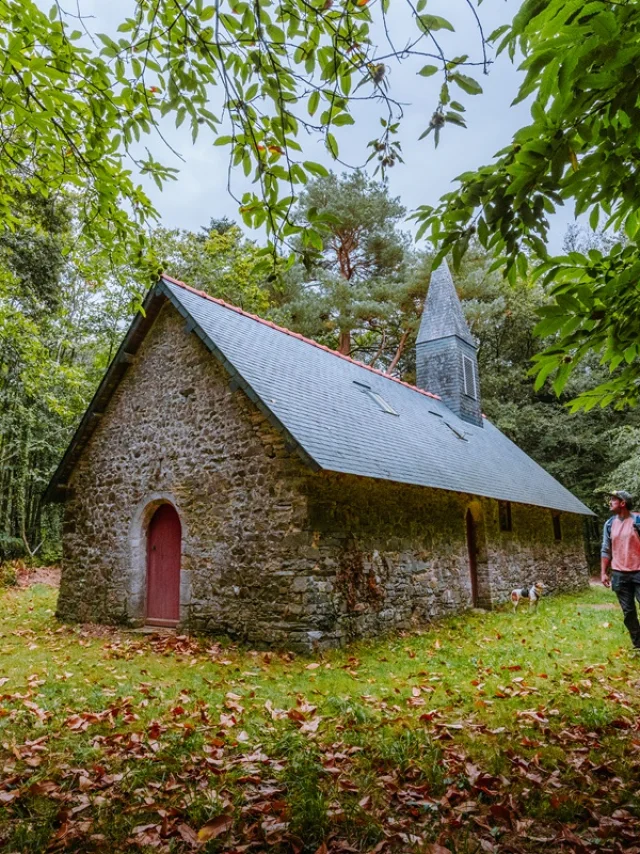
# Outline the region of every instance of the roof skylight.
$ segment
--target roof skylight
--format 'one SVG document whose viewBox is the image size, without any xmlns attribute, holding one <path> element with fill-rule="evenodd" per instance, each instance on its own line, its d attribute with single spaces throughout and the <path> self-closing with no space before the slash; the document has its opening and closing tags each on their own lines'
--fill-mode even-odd
<svg viewBox="0 0 640 854">
<path fill-rule="evenodd" d="M 382 395 L 375 391 L 368 385 L 360 381 L 354 380 L 354 384 L 356 385 L 376 403 L 382 411 L 390 415 L 399 416 L 399 415 L 393 408 L 384 398 Z"/>
</svg>

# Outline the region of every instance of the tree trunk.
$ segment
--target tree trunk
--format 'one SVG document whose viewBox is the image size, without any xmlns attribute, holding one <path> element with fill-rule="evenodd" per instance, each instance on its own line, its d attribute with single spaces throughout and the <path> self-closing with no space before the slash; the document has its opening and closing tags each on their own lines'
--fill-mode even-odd
<svg viewBox="0 0 640 854">
<path fill-rule="evenodd" d="M 386 344 L 386 334 L 383 329 L 382 336 L 382 340 L 379 348 L 375 355 L 369 364 L 369 367 L 374 367 L 376 363 L 381 356 L 384 351 Z"/>
<path fill-rule="evenodd" d="M 397 365 L 402 355 L 406 342 L 408 335 L 408 331 L 405 331 L 402 336 L 395 354 L 392 360 L 386 373 L 390 375 Z"/>
<path fill-rule="evenodd" d="M 340 337 L 339 341 L 338 352 L 349 357 L 351 353 L 351 330 L 340 331 Z"/>
</svg>

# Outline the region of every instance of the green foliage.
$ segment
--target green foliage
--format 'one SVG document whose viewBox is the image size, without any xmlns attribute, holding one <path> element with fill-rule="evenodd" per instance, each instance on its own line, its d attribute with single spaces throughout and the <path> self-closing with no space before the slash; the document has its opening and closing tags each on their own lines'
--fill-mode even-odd
<svg viewBox="0 0 640 854">
<path fill-rule="evenodd" d="M 7 534 L 3 532 L 0 532 L 0 563 L 23 557 L 25 550 L 25 546 L 21 539 Z"/>
<path fill-rule="evenodd" d="M 369 142 L 372 158 L 383 172 L 400 160 L 399 129 L 403 105 L 390 94 L 388 63 L 415 57 L 416 62 L 430 61 L 429 74 L 439 73 L 442 83 L 436 109 L 437 123 L 462 123 L 462 105 L 451 101 L 450 89 L 477 95 L 481 86 L 460 70 L 471 64 L 467 56 L 449 56 L 439 36 L 454 28 L 446 18 L 423 13 L 425 1 L 404 3 L 416 30 L 407 47 L 396 51 L 389 33 L 391 4 L 346 1 L 309 3 L 304 0 L 252 4 L 241 0 L 225 0 L 219 3 L 136 0 L 114 35 L 94 31 L 90 17 L 54 4 L 48 14 L 33 0 L 5 0 L 0 6 L 0 52 L 3 74 L 0 96 L 3 117 L 0 210 L 4 224 L 15 229 L 21 221 L 13 200 L 24 191 L 46 198 L 73 188 L 81 194 L 80 229 L 121 264 L 133 256 L 142 263 L 142 225 L 156 215 L 153 206 L 132 172 L 149 176 L 161 188 L 176 172 L 156 159 L 144 145 L 154 136 L 163 142 L 162 119 L 189 126 L 194 142 L 202 131 L 229 150 L 230 167 L 239 167 L 257 186 L 238 199 L 245 224 L 265 227 L 269 235 L 289 236 L 297 231 L 289 216 L 296 192 L 311 178 L 326 175 L 324 166 L 305 157 L 299 140 L 308 136 L 322 142 L 332 158 L 339 158 L 339 129 L 354 124 L 353 105 L 367 99 L 379 110 L 382 132 Z M 211 97 L 220 90 L 218 115 L 212 110 Z M 487 70 L 484 36 L 477 28 Z"/>
<path fill-rule="evenodd" d="M 239 167 L 256 187 L 238 199 L 244 223 L 265 228 L 272 242 L 257 256 L 266 274 L 278 240 L 295 238 L 304 253 L 324 250 L 322 221 L 296 222 L 291 215 L 296 198 L 310 181 L 328 176 L 325 166 L 305 158 L 300 139 L 319 138 L 332 158 L 339 159 L 339 130 L 354 124 L 354 105 L 364 98 L 379 108 L 381 133 L 369 142 L 370 158 L 383 173 L 401 159 L 402 104 L 393 97 L 389 62 L 417 59 L 416 77 L 442 76 L 437 102 L 423 136 L 433 135 L 436 145 L 447 124 L 464 126 L 464 104 L 455 98 L 480 94 L 481 86 L 467 72 L 473 64 L 468 55 L 450 55 L 444 39 L 454 28 L 446 18 L 425 12 L 425 2 L 407 3 L 416 35 L 405 48 L 395 49 L 389 30 L 391 1 L 309 3 L 299 0 L 254 5 L 230 0 L 214 5 L 165 0 L 152 4 L 137 0 L 115 36 L 90 31 L 89 22 L 55 4 L 48 15 L 32 0 L 8 0 L 0 5 L 0 55 L 4 69 L 0 98 L 3 114 L 0 208 L 6 231 L 24 235 L 31 229 L 33 214 L 25 213 L 24 196 L 47 203 L 63 191 L 77 193 L 75 219 L 79 233 L 121 265 L 131 262 L 146 271 L 142 226 L 156 215 L 132 168 L 163 186 L 175 173 L 150 154 L 140 155 L 152 133 L 162 139 L 161 121 L 189 124 L 194 141 L 202 130 L 229 151 L 230 172 Z M 640 387 L 638 284 L 640 277 L 640 220 L 637 213 L 635 128 L 640 120 L 636 74 L 640 28 L 640 9 L 636 2 L 525 0 L 510 27 L 502 27 L 491 36 L 499 51 L 522 55 L 526 75 L 517 99 L 532 98 L 532 119 L 490 165 L 460 176 L 460 189 L 446 196 L 437 210 L 424 205 L 415 216 L 443 254 L 451 251 L 456 266 L 474 238 L 504 261 L 512 282 L 525 275 L 532 257 L 540 261 L 535 273 L 551 291 L 554 300 L 544 308 L 538 332 L 555 340 L 535 358 L 540 383 L 553 375 L 557 394 L 564 389 L 572 372 L 595 353 L 612 375 L 576 397 L 576 408 L 636 403 Z M 627 240 L 607 249 L 547 257 L 548 215 L 568 200 L 596 226 L 622 231 Z M 41 233 L 21 242 L 3 235 L 4 264 L 20 277 L 25 254 L 49 258 Z M 36 287 L 45 289 L 57 279 L 53 267 Z M 486 42 L 479 27 L 483 70 L 488 70 Z M 218 116 L 210 108 L 215 86 L 221 94 Z M 343 333 L 358 318 L 342 317 Z M 468 1 L 468 12 L 479 23 L 474 6 Z"/>
<path fill-rule="evenodd" d="M 614 490 L 624 489 L 630 492 L 635 498 L 634 511 L 640 506 L 640 428 L 636 423 L 620 425 L 612 440 L 612 451 L 618 464 L 612 470 L 605 472 L 599 485 L 603 493 L 608 493 Z"/>
<path fill-rule="evenodd" d="M 12 587 L 16 586 L 18 581 L 16 569 L 11 563 L 0 562 L 0 588 Z"/>
<path fill-rule="evenodd" d="M 511 283 L 524 276 L 532 260 L 536 262 L 535 274 L 554 297 L 543 309 L 537 334 L 553 339 L 551 344 L 535 357 L 539 383 L 552 374 L 557 394 L 567 386 L 570 375 L 594 353 L 613 376 L 601 376 L 599 384 L 579 392 L 573 408 L 635 405 L 640 391 L 640 308 L 640 224 L 636 173 L 637 142 L 635 130 L 640 122 L 639 94 L 636 71 L 640 57 L 640 5 L 636 2 L 525 0 L 510 27 L 493 34 L 499 51 L 522 55 L 526 75 L 516 101 L 532 98 L 531 123 L 516 132 L 511 144 L 498 153 L 493 163 L 459 177 L 459 188 L 442 198 L 439 208 L 424 206 L 415 216 L 443 253 L 452 252 L 456 266 L 475 237 L 505 263 Z M 627 239 L 603 251 L 600 247 L 549 258 L 547 247 L 550 214 L 567 201 L 574 205 L 576 214 L 588 214 L 590 225 L 624 233 Z"/>
<path fill-rule="evenodd" d="M 405 211 L 398 199 L 390 196 L 387 186 L 369 178 L 361 171 L 339 176 L 332 173 L 310 182 L 300 196 L 295 213 L 296 220 L 304 229 L 296 244 L 301 260 L 285 278 L 285 296 L 277 317 L 283 323 L 346 354 L 381 368 L 394 370 L 404 355 L 408 336 L 417 326 L 427 286 L 427 274 L 424 260 L 411 251 L 408 237 L 398 228 Z"/>
<path fill-rule="evenodd" d="M 55 4 L 48 16 L 34 0 L 5 0 L 0 6 L 0 60 L 3 69 L 0 102 L 3 115 L 0 214 L 4 227 L 14 231 L 24 226 L 23 208 L 15 202 L 26 193 L 47 201 L 63 190 L 79 191 L 82 229 L 97 243 L 123 261 L 140 237 L 139 225 L 154 213 L 147 195 L 133 181 L 126 159 L 132 143 L 155 124 L 141 82 L 129 82 L 118 73 L 110 58 L 82 42 L 82 34 Z M 172 171 L 157 164 L 150 158 L 133 160 L 141 170 L 149 170 L 161 180 L 169 177 Z"/>
<path fill-rule="evenodd" d="M 75 203 L 68 200 L 54 202 L 21 196 L 20 229 L 0 235 L 0 559 L 23 556 L 50 559 L 59 556 L 59 518 L 55 510 L 42 510 L 41 495 L 61 456 L 120 335 L 122 318 L 128 312 L 133 281 L 122 271 L 123 281 L 108 279 L 98 260 L 93 258 L 75 232 Z"/>
<path fill-rule="evenodd" d="M 283 264 L 277 259 L 269 273 L 262 272 L 258 266 L 262 250 L 255 243 L 246 239 L 238 226 L 226 220 L 212 221 L 209 228 L 199 234 L 183 230 L 156 229 L 152 234 L 150 242 L 150 252 L 155 254 L 158 266 L 166 272 L 190 285 L 250 312 L 262 314 L 266 313 L 278 295 L 279 272 Z"/>
</svg>

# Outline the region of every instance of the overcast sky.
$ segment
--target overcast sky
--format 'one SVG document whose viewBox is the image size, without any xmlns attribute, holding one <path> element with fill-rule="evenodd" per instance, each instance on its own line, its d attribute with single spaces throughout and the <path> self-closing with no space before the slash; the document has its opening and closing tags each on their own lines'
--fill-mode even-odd
<svg viewBox="0 0 640 854">
<path fill-rule="evenodd" d="M 389 68 L 390 95 L 407 105 L 401 133 L 404 162 L 389 170 L 389 188 L 410 211 L 422 204 L 436 204 L 441 195 L 449 191 L 456 176 L 490 161 L 496 151 L 508 144 L 514 131 L 528 121 L 529 114 L 527 105 L 510 106 L 522 76 L 504 54 L 496 60 L 487 76 L 476 70 L 485 93 L 474 97 L 461 93 L 453 95 L 467 106 L 467 130 L 450 125 L 444 129 L 439 147 L 435 150 L 432 136 L 418 142 L 418 137 L 426 128 L 437 101 L 440 82 L 438 76 L 426 79 L 416 73 L 425 60 L 407 61 Z M 214 217 L 226 216 L 239 221 L 236 202 L 227 194 L 227 155 L 224 147 L 213 147 L 211 138 L 204 135 L 193 146 L 186 122 L 178 132 L 168 125 L 163 130 L 185 160 L 182 164 L 157 140 L 149 146 L 156 157 L 180 170 L 179 178 L 160 193 L 151 181 L 145 185 L 161 215 L 163 225 L 196 230 Z M 478 31 L 466 0 L 430 0 L 426 12 L 446 16 L 455 26 L 455 33 L 446 33 L 442 39 L 447 56 L 469 53 L 471 59 L 481 59 Z M 363 164 L 368 154 L 366 143 L 379 132 L 380 105 L 369 104 L 356 114 L 356 125 L 336 131 L 341 159 L 353 165 Z M 113 0 L 108 5 L 102 0 L 79 0 L 81 9 L 94 16 L 90 29 L 111 32 L 132 8 L 132 0 Z M 511 20 L 523 0 L 484 0 L 478 10 L 486 34 Z M 323 162 L 338 172 L 343 168 L 331 161 L 321 141 L 303 137 L 304 158 Z M 396 45 L 405 44 L 415 28 L 401 10 L 394 18 L 393 40 Z M 551 249 L 559 249 L 570 217 L 566 213 L 555 218 Z M 240 172 L 233 178 L 237 194 L 250 187 Z M 391 10 L 404 8 L 405 4 L 392 0 Z"/>
</svg>

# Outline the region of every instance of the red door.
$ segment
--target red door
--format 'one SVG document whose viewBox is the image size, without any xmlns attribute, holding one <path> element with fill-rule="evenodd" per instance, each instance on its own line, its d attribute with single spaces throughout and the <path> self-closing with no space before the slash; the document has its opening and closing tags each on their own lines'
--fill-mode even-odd
<svg viewBox="0 0 640 854">
<path fill-rule="evenodd" d="M 147 578 L 147 603 L 146 616 L 148 624 L 174 626 L 179 620 L 180 563 L 181 555 L 181 523 L 176 511 L 170 504 L 163 504 L 157 509 L 150 522 L 148 531 Z"/>
</svg>

